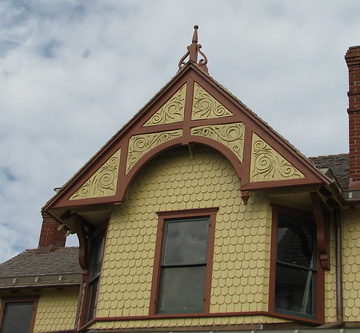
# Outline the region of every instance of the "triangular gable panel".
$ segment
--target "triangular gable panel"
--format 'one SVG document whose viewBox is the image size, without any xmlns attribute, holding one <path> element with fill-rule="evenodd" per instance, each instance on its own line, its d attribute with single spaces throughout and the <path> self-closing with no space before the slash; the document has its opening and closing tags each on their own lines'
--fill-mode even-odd
<svg viewBox="0 0 360 333">
<path fill-rule="evenodd" d="M 154 115 L 142 126 L 153 126 L 166 124 L 178 122 L 184 120 L 184 113 L 186 93 L 186 85 L 183 85 L 160 109 L 154 113 Z"/>
<path fill-rule="evenodd" d="M 183 133 L 181 129 L 177 130 L 169 131 L 163 131 L 155 133 L 151 133 L 139 135 L 132 136 L 129 141 L 128 148 L 127 163 L 126 170 L 127 174 L 130 170 L 142 156 L 149 152 L 156 147 L 166 142 L 176 138 L 181 137 Z"/>
<path fill-rule="evenodd" d="M 121 204 L 125 199 L 126 190 L 134 178 L 150 159 L 165 150 L 180 145 L 186 145 L 194 143 L 207 145 L 219 151 L 231 162 L 241 181 L 241 190 L 247 190 L 299 185 L 329 183 L 328 179 L 324 176 L 303 156 L 244 105 L 209 76 L 201 71 L 194 64 L 189 63 L 179 71 L 177 75 L 120 131 L 49 201 L 44 208 L 45 210 L 105 203 Z M 109 188 L 103 189 L 99 182 L 100 177 L 107 164 L 114 156 L 118 156 L 118 166 L 112 170 L 118 174 L 113 177 L 114 181 Z M 271 157 L 272 169 L 264 172 L 261 168 L 264 161 L 261 154 L 265 153 Z"/>
<path fill-rule="evenodd" d="M 193 103 L 191 119 L 194 120 L 219 118 L 233 116 L 233 115 L 229 110 L 216 100 L 216 99 L 197 83 L 195 82 L 194 86 Z"/>
<path fill-rule="evenodd" d="M 85 183 L 81 185 L 79 189 L 68 199 L 71 200 L 76 200 L 94 198 L 110 196 L 114 196 L 116 194 L 118 179 L 120 160 L 120 154 L 121 150 L 120 149 L 114 153 Z"/>
<path fill-rule="evenodd" d="M 236 156 L 241 163 L 243 158 L 244 142 L 245 125 L 242 123 L 231 123 L 229 124 L 211 125 L 195 127 L 191 128 L 190 134 L 194 136 L 199 136 L 203 137 L 210 138 L 224 145 L 230 149 Z"/>
<path fill-rule="evenodd" d="M 269 181 L 276 181 L 296 179 L 305 178 L 304 174 L 303 174 L 268 144 L 253 132 L 252 139 L 251 164 L 250 173 L 250 182 Z"/>
</svg>

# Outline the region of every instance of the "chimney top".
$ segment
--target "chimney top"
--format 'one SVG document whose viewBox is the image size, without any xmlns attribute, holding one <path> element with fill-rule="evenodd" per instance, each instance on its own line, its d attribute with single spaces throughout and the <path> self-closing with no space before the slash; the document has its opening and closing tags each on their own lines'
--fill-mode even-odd
<svg viewBox="0 0 360 333">
<path fill-rule="evenodd" d="M 38 248 L 64 247 L 66 242 L 65 231 L 61 230 L 58 230 L 59 223 L 56 220 L 46 213 L 42 211 L 43 221 L 39 241 Z"/>
<path fill-rule="evenodd" d="M 348 98 L 349 104 L 348 108 L 349 122 L 349 188 L 353 190 L 360 190 L 360 46 L 353 46 L 348 49 L 345 58 L 348 67 L 349 79 L 349 85 Z"/>
</svg>

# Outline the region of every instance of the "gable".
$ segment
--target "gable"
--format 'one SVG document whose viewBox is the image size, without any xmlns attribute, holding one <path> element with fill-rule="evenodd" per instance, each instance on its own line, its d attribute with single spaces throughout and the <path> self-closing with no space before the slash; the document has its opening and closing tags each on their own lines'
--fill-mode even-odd
<svg viewBox="0 0 360 333">
<path fill-rule="evenodd" d="M 73 177 L 45 207 L 46 210 L 50 209 L 108 203 L 122 203 L 129 185 L 134 177 L 148 162 L 162 151 L 181 145 L 190 145 L 196 143 L 212 147 L 225 156 L 231 163 L 241 181 L 241 191 L 255 190 L 278 187 L 327 183 L 330 182 L 312 164 L 262 121 L 257 116 L 210 77 L 201 71 L 194 65 L 189 63 L 119 132 L 110 140 L 78 174 Z"/>
</svg>

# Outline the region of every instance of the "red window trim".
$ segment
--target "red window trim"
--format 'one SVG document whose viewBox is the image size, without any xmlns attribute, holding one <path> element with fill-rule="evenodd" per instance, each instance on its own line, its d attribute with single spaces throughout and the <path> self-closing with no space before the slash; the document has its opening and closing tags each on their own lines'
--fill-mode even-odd
<svg viewBox="0 0 360 333">
<path fill-rule="evenodd" d="M 8 303 L 14 303 L 29 302 L 33 302 L 33 308 L 32 315 L 29 332 L 32 333 L 34 329 L 35 323 L 35 318 L 36 316 L 39 297 L 11 297 L 7 298 L 3 298 L 2 300 L 0 312 L 0 332 L 2 329 L 5 311 L 5 308 Z"/>
<path fill-rule="evenodd" d="M 162 315 L 157 313 L 157 301 L 159 296 L 160 276 L 160 266 L 162 251 L 162 247 L 164 239 L 164 228 L 165 220 L 169 219 L 178 218 L 207 217 L 209 217 L 209 224 L 210 222 L 209 232 L 207 256 L 206 276 L 205 280 L 204 297 L 205 299 L 203 312 L 198 314 L 208 314 L 210 306 L 210 298 L 212 274 L 212 270 L 214 247 L 215 232 L 216 214 L 219 208 L 215 208 L 207 208 L 186 210 L 182 210 L 166 212 L 157 212 L 159 219 L 157 231 L 157 238 L 155 250 L 153 273 L 150 302 L 149 315 L 162 317 Z M 177 317 L 180 314 L 167 315 Z M 196 315 L 195 313 L 190 315 Z"/>
<path fill-rule="evenodd" d="M 107 234 L 109 220 L 106 220 L 104 224 L 101 225 L 98 229 L 94 231 L 88 244 L 89 246 L 88 265 L 88 269 L 83 271 L 83 276 L 82 299 L 79 322 L 79 326 L 81 327 L 92 321 L 96 318 L 96 314 L 97 304 L 98 298 L 103 265 Z M 92 241 L 97 238 L 101 233 L 103 236 L 103 250 L 100 267 L 100 273 L 96 280 L 98 285 L 95 297 L 94 308 L 94 316 L 89 320 L 87 320 L 90 309 L 89 310 L 90 295 L 89 291 L 90 277 L 90 268 L 91 270 L 90 264 L 92 259 L 90 255 L 91 250 L 90 249 Z"/>
<path fill-rule="evenodd" d="M 269 314 L 276 316 L 280 315 L 291 320 L 299 320 L 319 324 L 324 322 L 324 271 L 320 264 L 319 252 L 318 250 L 317 237 L 314 237 L 317 251 L 315 255 L 316 259 L 317 276 L 315 297 L 316 301 L 315 312 L 315 319 L 308 319 L 301 316 L 288 315 L 276 312 L 275 307 L 275 295 L 276 273 L 277 249 L 277 237 L 278 215 L 281 214 L 288 216 L 300 222 L 310 221 L 314 224 L 316 232 L 317 232 L 315 219 L 312 213 L 305 211 L 287 207 L 278 205 L 272 205 L 272 216 L 271 249 L 270 280 L 269 289 L 270 287 L 269 296 Z"/>
</svg>

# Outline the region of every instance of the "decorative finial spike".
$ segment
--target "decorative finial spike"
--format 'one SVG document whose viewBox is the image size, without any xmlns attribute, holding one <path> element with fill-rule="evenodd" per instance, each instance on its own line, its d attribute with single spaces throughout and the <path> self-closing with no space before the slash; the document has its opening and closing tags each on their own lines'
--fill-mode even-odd
<svg viewBox="0 0 360 333">
<path fill-rule="evenodd" d="M 194 25 L 194 31 L 193 35 L 192 42 L 193 43 L 197 44 L 198 42 L 198 36 L 197 31 L 199 27 L 197 26 L 199 25 Z"/>
<path fill-rule="evenodd" d="M 192 40 L 192 44 L 187 47 L 187 51 L 185 55 L 181 58 L 178 65 L 179 69 L 186 65 L 185 59 L 189 57 L 188 63 L 192 63 L 197 65 L 199 69 L 200 69 L 208 74 L 208 70 L 206 65 L 207 63 L 207 59 L 204 53 L 200 50 L 202 46 L 198 43 L 198 35 L 197 31 L 199 27 L 198 25 L 194 25 L 194 31 Z M 198 60 L 198 56 L 199 54 L 204 58 L 200 60 L 199 62 Z"/>
</svg>

